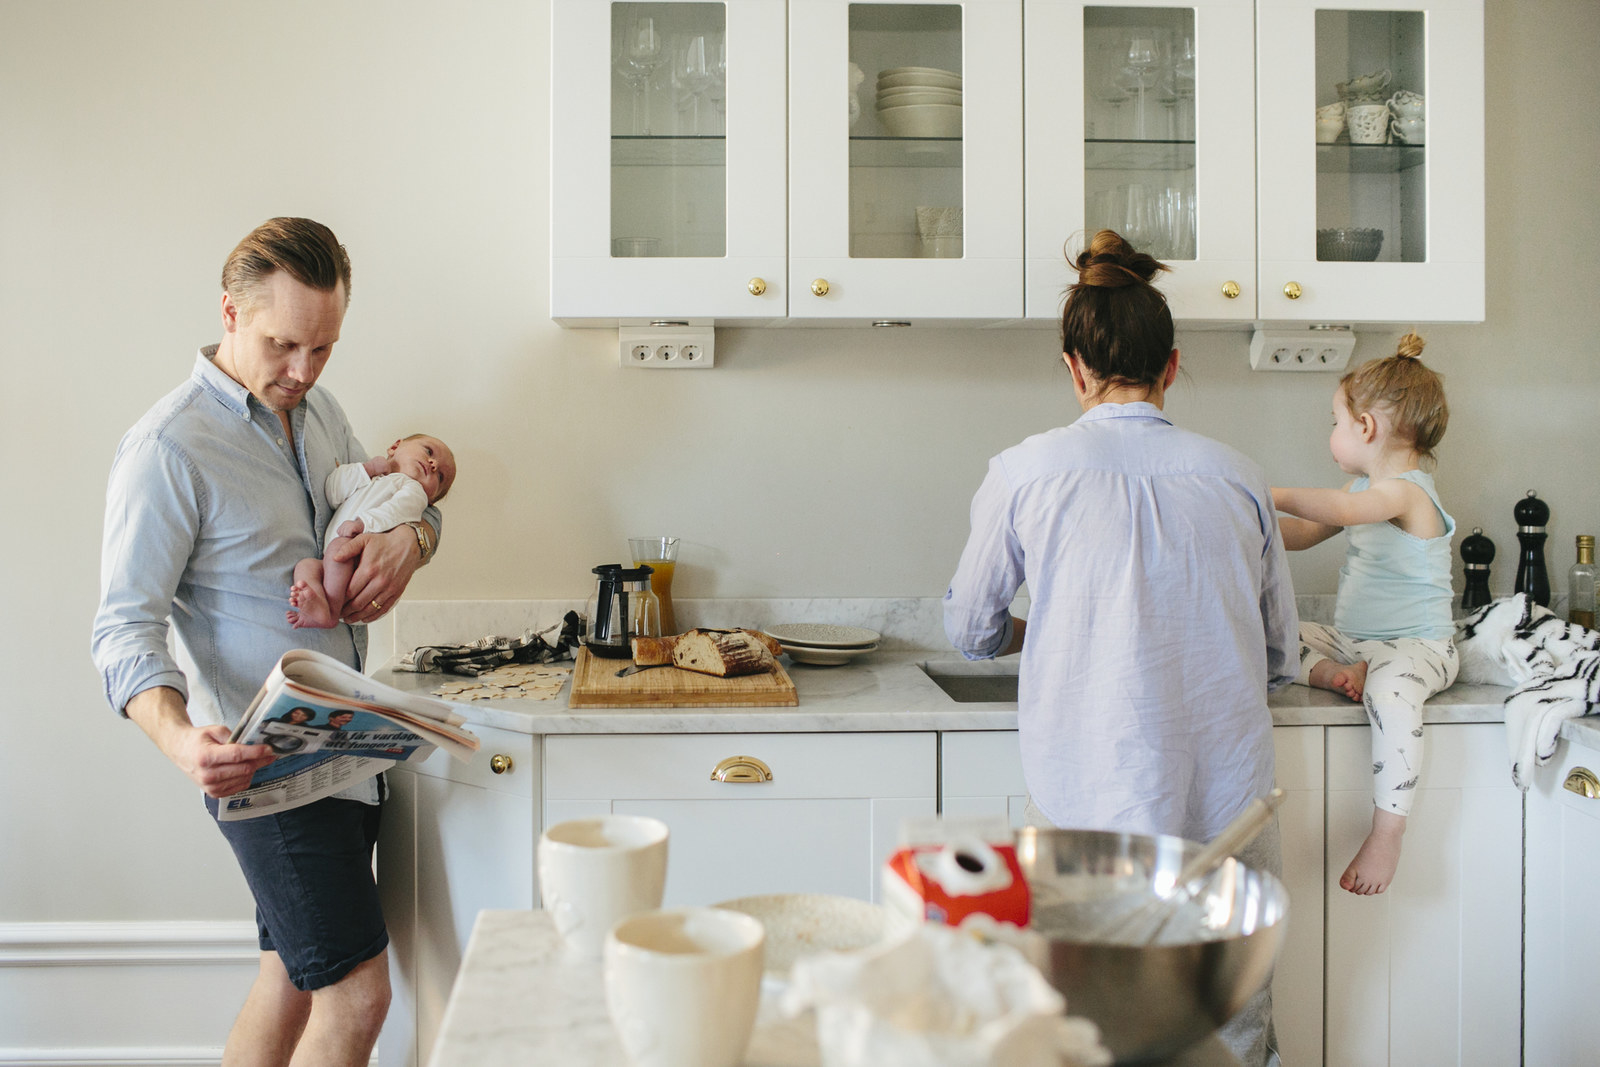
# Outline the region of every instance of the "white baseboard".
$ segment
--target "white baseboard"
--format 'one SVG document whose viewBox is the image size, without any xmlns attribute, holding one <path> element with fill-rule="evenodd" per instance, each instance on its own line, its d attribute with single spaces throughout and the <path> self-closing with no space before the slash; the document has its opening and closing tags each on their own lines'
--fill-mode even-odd
<svg viewBox="0 0 1600 1067">
<path fill-rule="evenodd" d="M 215 1067 L 220 1064 L 223 1041 L 258 969 L 259 955 L 254 922 L 109 922 L 0 923 L 0 1064 L 4 1067 Z"/>
</svg>

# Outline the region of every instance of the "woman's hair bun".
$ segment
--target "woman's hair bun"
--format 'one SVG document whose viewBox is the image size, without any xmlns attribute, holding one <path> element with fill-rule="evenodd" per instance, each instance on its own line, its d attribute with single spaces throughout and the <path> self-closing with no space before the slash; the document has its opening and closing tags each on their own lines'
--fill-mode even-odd
<svg viewBox="0 0 1600 1067">
<path fill-rule="evenodd" d="M 1398 341 L 1396 356 L 1413 359 L 1419 359 L 1426 343 L 1425 339 L 1413 331 L 1406 334 Z"/>
<path fill-rule="evenodd" d="M 1087 248 L 1077 256 L 1074 265 L 1078 275 L 1078 285 L 1103 288 L 1119 288 L 1136 285 L 1149 284 L 1157 272 L 1171 269 L 1148 254 L 1136 250 L 1117 232 L 1103 228 L 1092 237 Z"/>
</svg>

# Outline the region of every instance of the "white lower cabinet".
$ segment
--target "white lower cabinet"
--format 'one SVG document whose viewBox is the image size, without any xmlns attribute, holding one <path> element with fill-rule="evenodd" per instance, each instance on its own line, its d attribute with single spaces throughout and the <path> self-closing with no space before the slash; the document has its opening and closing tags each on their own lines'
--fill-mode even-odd
<svg viewBox="0 0 1600 1067">
<path fill-rule="evenodd" d="M 1407 826 L 1403 854 L 1395 883 L 1383 894 L 1359 898 L 1339 888 L 1338 880 L 1371 827 L 1370 731 L 1367 727 L 1329 727 L 1325 1059 L 1328 1065 L 1417 1064 L 1505 1065 L 1519 1062 L 1521 1019 L 1522 797 L 1509 778 L 1503 724 L 1428 725 L 1424 766 Z"/>
<path fill-rule="evenodd" d="M 468 765 L 457 763 L 441 750 L 417 765 L 402 765 L 387 774 L 390 789 L 378 845 L 378 881 L 390 940 L 391 1008 L 380 1039 L 379 1058 L 384 1067 L 413 1067 L 427 1062 L 468 937 L 480 909 L 527 909 L 539 904 L 533 867 L 538 821 L 539 737 L 474 725 L 482 744 Z"/>
<path fill-rule="evenodd" d="M 936 814 L 936 734 L 925 732 L 832 734 L 564 735 L 545 739 L 544 825 L 570 818 L 606 812 L 647 815 L 662 819 L 671 830 L 664 906 L 707 904 L 742 896 L 782 892 L 815 892 L 878 899 L 878 868 L 896 848 L 901 819 Z M 770 780 L 718 781 L 714 769 L 733 756 L 770 771 Z"/>
<path fill-rule="evenodd" d="M 1593 902 L 1600 887 L 1600 799 L 1585 789 L 1585 782 L 1592 788 L 1600 771 L 1600 749 L 1562 741 L 1551 764 L 1534 772 L 1532 786 L 1526 797 L 1527 862 L 1525 915 L 1526 935 L 1526 998 L 1523 1063 L 1530 1065 L 1593 1063 L 1600 1054 L 1600 1013 L 1595 1010 L 1593 992 L 1595 964 L 1600 958 L 1600 911 Z"/>
</svg>

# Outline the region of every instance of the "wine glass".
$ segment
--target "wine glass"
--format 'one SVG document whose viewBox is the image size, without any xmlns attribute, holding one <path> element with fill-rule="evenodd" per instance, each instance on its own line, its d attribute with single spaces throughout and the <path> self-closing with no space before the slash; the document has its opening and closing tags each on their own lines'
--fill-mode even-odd
<svg viewBox="0 0 1600 1067">
<path fill-rule="evenodd" d="M 1185 35 L 1174 48 L 1172 72 L 1173 93 L 1177 99 L 1175 138 L 1181 140 L 1194 140 L 1193 119 L 1194 115 L 1196 65 L 1195 43 L 1192 35 Z"/>
<path fill-rule="evenodd" d="M 663 61 L 661 37 L 651 16 L 638 17 L 626 33 L 614 62 L 615 69 L 634 92 L 634 130 L 645 135 L 651 134 L 650 119 L 651 105 L 650 96 L 651 80 Z"/>
<path fill-rule="evenodd" d="M 679 105 L 691 113 L 689 132 L 696 135 L 700 133 L 700 98 L 709 90 L 714 78 L 714 64 L 708 63 L 706 39 L 704 35 L 695 35 L 687 39 L 681 52 L 675 58 L 673 80 L 684 95 Z"/>
<path fill-rule="evenodd" d="M 708 90 L 708 95 L 714 107 L 718 120 L 718 127 L 714 132 L 725 132 L 727 47 L 725 32 L 716 35 L 716 55 L 713 67 L 711 86 Z"/>
<path fill-rule="evenodd" d="M 1136 97 L 1135 124 L 1134 139 L 1146 139 L 1145 110 L 1145 91 L 1154 84 L 1154 76 L 1159 63 L 1159 56 L 1155 36 L 1150 31 L 1136 31 L 1129 39 L 1128 48 L 1123 60 L 1122 71 L 1130 81 Z"/>
</svg>

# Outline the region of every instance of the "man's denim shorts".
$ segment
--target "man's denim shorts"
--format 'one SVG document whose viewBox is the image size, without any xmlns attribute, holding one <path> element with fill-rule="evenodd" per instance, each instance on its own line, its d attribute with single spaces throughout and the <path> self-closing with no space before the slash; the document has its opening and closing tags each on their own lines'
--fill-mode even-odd
<svg viewBox="0 0 1600 1067">
<path fill-rule="evenodd" d="M 382 807 L 351 800 L 327 798 L 282 813 L 217 824 L 233 850 L 255 900 L 260 949 L 278 953 L 293 985 L 304 992 L 337 983 L 358 965 L 384 951 L 388 942 L 372 866 Z M 219 802 L 206 796 L 206 806 L 215 818 Z"/>
</svg>

